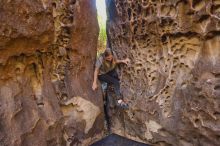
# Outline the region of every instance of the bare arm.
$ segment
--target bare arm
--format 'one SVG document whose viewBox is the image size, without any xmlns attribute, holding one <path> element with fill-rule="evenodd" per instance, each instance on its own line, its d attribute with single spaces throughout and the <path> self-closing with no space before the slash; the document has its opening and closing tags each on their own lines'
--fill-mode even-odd
<svg viewBox="0 0 220 146">
<path fill-rule="evenodd" d="M 117 59 L 116 62 L 118 64 L 123 63 L 123 60 L 121 60 Z"/>
<path fill-rule="evenodd" d="M 99 68 L 95 68 L 94 74 L 94 78 L 92 88 L 94 90 L 96 90 L 98 86 L 97 85 L 97 81 L 99 70 Z"/>
<path fill-rule="evenodd" d="M 98 78 L 99 69 L 97 68 L 95 68 L 94 75 L 94 82 L 97 83 L 97 76 Z"/>
<path fill-rule="evenodd" d="M 118 58 L 115 52 L 113 50 L 113 55 L 117 64 L 124 63 L 124 64 L 128 64 L 130 62 L 129 58 L 123 59 L 118 59 Z"/>
<path fill-rule="evenodd" d="M 131 59 L 127 58 L 122 60 L 117 59 L 116 62 L 118 64 L 122 63 L 127 64 L 131 61 L 129 60 Z"/>
</svg>

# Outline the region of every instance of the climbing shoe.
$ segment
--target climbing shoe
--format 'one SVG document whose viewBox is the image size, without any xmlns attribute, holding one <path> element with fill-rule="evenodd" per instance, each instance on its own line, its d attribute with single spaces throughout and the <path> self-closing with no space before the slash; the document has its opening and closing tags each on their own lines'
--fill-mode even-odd
<svg viewBox="0 0 220 146">
<path fill-rule="evenodd" d="M 117 106 L 123 109 L 128 109 L 129 107 L 130 106 L 121 99 L 119 100 L 117 100 Z"/>
</svg>

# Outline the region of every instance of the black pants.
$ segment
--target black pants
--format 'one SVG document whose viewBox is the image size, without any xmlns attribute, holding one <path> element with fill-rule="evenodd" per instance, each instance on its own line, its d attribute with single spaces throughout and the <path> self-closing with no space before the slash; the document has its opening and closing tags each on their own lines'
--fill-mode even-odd
<svg viewBox="0 0 220 146">
<path fill-rule="evenodd" d="M 98 79 L 103 82 L 106 82 L 108 85 L 111 84 L 114 86 L 114 91 L 117 97 L 120 98 L 121 98 L 120 89 L 120 85 L 119 81 L 120 81 L 117 73 L 115 69 L 112 70 L 104 74 L 100 75 L 98 75 Z"/>
</svg>

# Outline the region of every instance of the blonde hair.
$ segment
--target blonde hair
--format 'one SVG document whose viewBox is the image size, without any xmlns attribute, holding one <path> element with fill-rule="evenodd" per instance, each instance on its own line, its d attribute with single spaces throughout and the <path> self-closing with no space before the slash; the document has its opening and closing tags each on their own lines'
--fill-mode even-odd
<svg viewBox="0 0 220 146">
<path fill-rule="evenodd" d="M 113 55 L 112 50 L 110 48 L 106 48 L 106 49 L 103 54 L 104 56 L 105 57 L 109 57 L 107 56 Z"/>
</svg>

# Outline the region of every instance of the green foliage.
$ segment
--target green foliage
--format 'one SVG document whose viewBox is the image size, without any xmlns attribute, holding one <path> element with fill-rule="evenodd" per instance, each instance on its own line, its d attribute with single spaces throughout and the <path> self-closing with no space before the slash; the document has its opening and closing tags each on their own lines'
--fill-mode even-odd
<svg viewBox="0 0 220 146">
<path fill-rule="evenodd" d="M 101 52 L 103 52 L 104 49 L 105 51 L 107 39 L 106 30 L 106 19 L 105 21 L 102 17 L 98 16 L 99 28 L 100 28 L 98 42 L 98 50 L 97 48 L 98 54 Z"/>
</svg>

